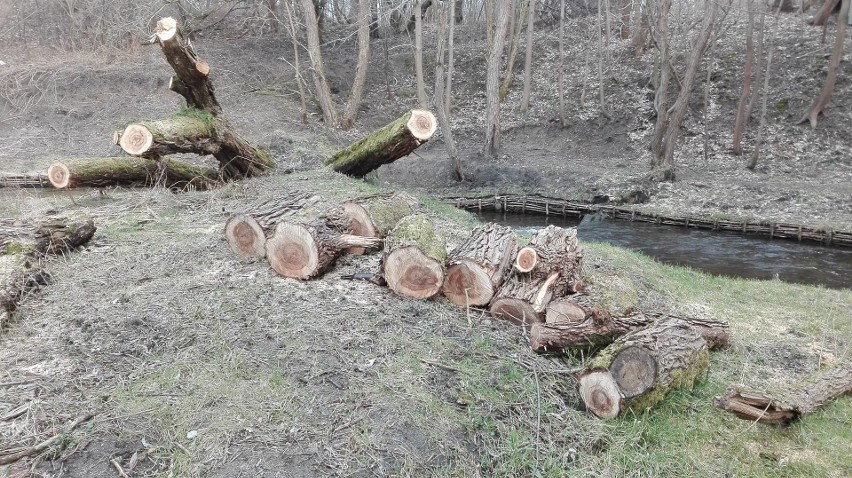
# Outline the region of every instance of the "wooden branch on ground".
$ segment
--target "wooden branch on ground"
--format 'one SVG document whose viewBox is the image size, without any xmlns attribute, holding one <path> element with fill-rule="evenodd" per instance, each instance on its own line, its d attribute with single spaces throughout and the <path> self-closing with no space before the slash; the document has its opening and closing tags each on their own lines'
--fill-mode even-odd
<svg viewBox="0 0 852 478">
<path fill-rule="evenodd" d="M 52 221 L 34 225 L 12 220 L 0 220 L 0 328 L 4 327 L 9 321 L 20 300 L 29 292 L 49 282 L 49 276 L 41 267 L 41 261 L 44 257 L 63 253 L 89 241 L 96 229 L 92 221 L 88 221 L 70 225 L 59 221 Z"/>
<path fill-rule="evenodd" d="M 535 323 L 543 321 L 543 314 L 547 305 L 552 299 L 561 297 L 573 289 L 579 283 L 582 264 L 582 251 L 576 233 L 576 229 L 571 228 L 565 229 L 551 225 L 539 231 L 533 236 L 527 249 L 529 256 L 534 256 L 534 261 L 523 261 L 524 267 L 532 265 L 531 271 L 524 273 L 516 272 L 508 277 L 496 294 L 490 305 L 489 310 L 492 315 L 519 325 L 530 326 Z"/>
<path fill-rule="evenodd" d="M 365 199 L 347 201 L 330 209 L 326 214 L 326 220 L 329 226 L 342 232 L 359 236 L 385 238 L 401 219 L 414 213 L 411 204 L 417 200 L 407 195 L 396 194 L 389 197 L 376 197 Z M 353 254 L 364 254 L 367 250 L 363 248 L 352 248 L 346 252 Z"/>
<path fill-rule="evenodd" d="M 226 180 L 231 180 L 260 175 L 273 168 L 275 164 L 268 151 L 258 148 L 243 139 L 235 132 L 227 121 L 200 110 L 186 109 L 167 119 L 146 121 L 129 124 L 118 137 L 118 143 L 124 151 L 130 155 L 156 159 L 168 154 L 181 153 L 192 153 L 202 155 L 212 155 L 219 161 L 221 177 Z"/>
<path fill-rule="evenodd" d="M 578 375 L 577 390 L 588 411 L 602 418 L 613 418 L 630 410 L 641 413 L 659 403 L 674 389 L 691 389 L 709 365 L 709 354 L 706 342 L 696 328 L 679 319 L 663 319 L 646 328 L 624 335 L 601 351 Z"/>
<path fill-rule="evenodd" d="M 443 293 L 454 303 L 462 307 L 475 306 L 487 306 L 511 271 L 512 260 L 517 252 L 517 237 L 511 228 L 491 223 L 476 228 L 465 241 L 452 251 L 447 260 L 446 276 L 443 285 Z"/>
<path fill-rule="evenodd" d="M 381 246 L 382 239 L 342 234 L 329 228 L 324 221 L 317 219 L 301 223 L 287 222 L 279 222 L 275 227 L 271 236 L 265 242 L 266 256 L 273 270 L 284 277 L 305 280 L 319 276 L 331 268 L 339 256 L 349 247 L 362 247 L 369 248 Z"/>
<path fill-rule="evenodd" d="M 224 233 L 226 240 L 233 251 L 240 256 L 262 258 L 266 256 L 265 244 L 268 236 L 276 225 L 286 218 L 300 212 L 307 214 L 312 212 L 311 206 L 323 199 L 317 195 L 297 191 L 289 194 L 268 199 L 248 207 L 245 212 L 232 216 L 225 224 Z"/>
<path fill-rule="evenodd" d="M 420 299 L 431 298 L 439 292 L 444 279 L 444 265 L 446 258 L 446 243 L 442 235 L 437 231 L 429 218 L 419 213 L 402 219 L 385 239 L 384 254 L 381 261 L 380 274 L 387 283 L 388 287 L 399 295 Z"/>
<path fill-rule="evenodd" d="M 65 430 L 42 442 L 30 447 L 19 448 L 8 450 L 0 450 L 0 465 L 5 465 L 13 463 L 25 457 L 36 455 L 50 447 L 64 438 L 69 433 L 81 425 L 87 422 L 93 418 L 95 414 L 88 414 L 74 420 Z"/>
<path fill-rule="evenodd" d="M 57 188 L 94 187 L 138 185 L 147 186 L 160 185 L 170 189 L 192 188 L 205 190 L 219 184 L 219 173 L 214 169 L 190 164 L 166 157 L 156 160 L 133 157 L 96 157 L 94 158 L 77 158 L 55 162 L 47 169 L 47 176 L 51 184 Z"/>
<path fill-rule="evenodd" d="M 335 171 L 354 177 L 361 177 L 385 164 L 390 163 L 409 154 L 432 137 L 437 128 L 437 122 L 435 117 L 431 112 L 424 110 L 412 110 L 388 125 L 371 133 L 359 141 L 340 151 L 328 159 L 324 164 Z"/>
<path fill-rule="evenodd" d="M 725 348 L 730 342 L 730 328 L 727 322 L 702 319 L 687 318 L 640 312 L 634 312 L 622 317 L 614 317 L 605 310 L 594 308 L 585 311 L 585 316 L 572 322 L 564 321 L 560 323 L 535 323 L 530 330 L 530 344 L 532 349 L 539 353 L 560 353 L 570 349 L 602 347 L 611 343 L 621 336 L 647 327 L 660 320 L 671 318 L 680 320 L 690 325 L 705 339 L 710 350 Z M 548 315 L 552 314 L 548 308 Z"/>
<path fill-rule="evenodd" d="M 727 394 L 714 400 L 716 406 L 743 419 L 767 424 L 786 425 L 819 408 L 844 394 L 852 394 L 852 365 L 846 363 L 815 374 L 803 383 L 794 388 L 776 393 L 769 393 L 757 391 L 738 386 L 732 387 Z"/>
</svg>

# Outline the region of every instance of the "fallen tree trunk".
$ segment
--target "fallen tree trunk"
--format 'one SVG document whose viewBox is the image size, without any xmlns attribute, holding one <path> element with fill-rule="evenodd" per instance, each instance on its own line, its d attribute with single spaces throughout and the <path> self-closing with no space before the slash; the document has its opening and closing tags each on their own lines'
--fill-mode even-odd
<svg viewBox="0 0 852 478">
<path fill-rule="evenodd" d="M 98 157 L 94 158 L 76 158 L 69 160 L 53 162 L 47 171 L 47 176 L 51 184 L 56 188 L 97 187 L 124 185 L 141 185 L 146 186 L 159 185 L 171 189 L 195 188 L 201 190 L 206 190 L 218 184 L 219 175 L 216 170 L 179 161 L 165 157 L 158 160 L 132 157 Z"/>
<path fill-rule="evenodd" d="M 446 248 L 445 239 L 435 230 L 430 218 L 420 214 L 415 214 L 402 219 L 392 231 L 387 235 L 380 267 L 380 273 L 390 289 L 400 295 L 420 299 L 430 298 L 438 293 L 443 283 L 444 275 L 443 265 L 446 259 Z"/>
<path fill-rule="evenodd" d="M 716 397 L 715 402 L 716 406 L 743 419 L 769 424 L 786 425 L 819 408 L 842 395 L 852 393 L 852 366 L 844 364 L 814 375 L 803 383 L 790 390 L 773 393 L 761 392 L 738 386 L 733 387 L 724 397 Z"/>
<path fill-rule="evenodd" d="M 561 297 L 574 288 L 580 281 L 582 250 L 577 239 L 576 228 L 563 229 L 552 225 L 539 231 L 533 236 L 527 249 L 535 259 L 529 272 L 512 274 L 499 289 L 489 307 L 489 312 L 494 316 L 521 325 L 528 326 L 543 321 L 543 312 L 550 301 L 555 297 Z M 529 266 L 529 261 L 524 261 L 525 267 Z"/>
<path fill-rule="evenodd" d="M 365 199 L 347 201 L 330 209 L 326 214 L 326 219 L 329 226 L 342 232 L 359 236 L 385 238 L 401 219 L 413 213 L 411 203 L 414 199 L 404 195 L 397 194 L 389 197 L 376 197 Z M 351 254 L 364 254 L 367 250 L 363 248 L 350 248 L 347 252 Z"/>
<path fill-rule="evenodd" d="M 600 352 L 578 375 L 577 389 L 580 396 L 589 411 L 601 418 L 612 418 L 631 410 L 639 414 L 655 406 L 672 391 L 678 389 L 691 389 L 709 365 L 709 354 L 706 342 L 696 329 L 680 319 L 663 319 L 646 328 L 624 335 Z"/>
<path fill-rule="evenodd" d="M 301 223 L 279 222 L 275 227 L 271 236 L 265 242 L 266 256 L 273 270 L 285 277 L 303 280 L 314 278 L 326 272 L 347 247 L 378 247 L 382 241 L 377 238 L 371 238 L 338 233 L 327 226 L 324 221 L 316 220 Z"/>
<path fill-rule="evenodd" d="M 7 220 L 0 220 L 0 329 L 8 323 L 21 298 L 29 292 L 48 282 L 49 276 L 41 269 L 41 261 L 47 256 L 60 254 L 88 242 L 93 235 L 96 229 L 92 221 L 88 221 L 70 225 L 59 221 L 51 221 L 36 225 L 26 224 L 19 221 Z"/>
<path fill-rule="evenodd" d="M 446 276 L 443 285 L 443 293 L 454 303 L 462 307 L 475 306 L 485 306 L 490 303 L 496 292 L 511 271 L 512 260 L 517 250 L 517 237 L 511 228 L 490 223 L 474 229 L 470 236 L 450 254 L 447 260 Z"/>
<path fill-rule="evenodd" d="M 129 124 L 118 137 L 118 143 L 124 151 L 130 155 L 156 159 L 168 154 L 183 153 L 192 153 L 202 155 L 212 155 L 219 161 L 221 177 L 226 180 L 231 180 L 260 175 L 274 167 L 274 162 L 268 152 L 252 145 L 235 133 L 227 121 L 198 110 L 187 109 L 167 119 L 146 121 Z"/>
<path fill-rule="evenodd" d="M 537 353 L 561 353 L 568 350 L 580 348 L 593 348 L 605 346 L 624 335 L 650 326 L 657 321 L 667 319 L 678 319 L 693 327 L 705 340 L 710 350 L 725 348 L 730 342 L 730 327 L 726 322 L 710 320 L 687 318 L 635 312 L 622 317 L 614 317 L 603 309 L 592 309 L 587 311 L 585 316 L 572 322 L 533 324 L 530 333 L 530 346 Z M 548 316 L 552 311 L 548 310 Z"/>
<path fill-rule="evenodd" d="M 245 212 L 233 216 L 225 223 L 224 234 L 231 249 L 237 254 L 244 257 L 255 257 L 262 258 L 266 256 L 266 243 L 267 237 L 276 224 L 298 212 L 311 213 L 310 207 L 322 200 L 320 196 L 302 192 L 295 192 L 290 194 L 269 199 L 249 207 Z"/>
<path fill-rule="evenodd" d="M 409 154 L 432 137 L 437 128 L 437 122 L 435 117 L 431 112 L 424 110 L 412 110 L 388 125 L 375 131 L 359 141 L 340 151 L 328 159 L 324 164 L 335 171 L 354 177 L 361 177 L 385 164 L 390 163 Z"/>
</svg>

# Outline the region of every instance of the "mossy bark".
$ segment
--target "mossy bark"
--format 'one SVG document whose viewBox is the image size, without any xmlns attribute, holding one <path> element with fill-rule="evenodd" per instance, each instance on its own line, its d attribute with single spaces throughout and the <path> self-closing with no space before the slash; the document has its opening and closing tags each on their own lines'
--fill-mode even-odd
<svg viewBox="0 0 852 478">
<path fill-rule="evenodd" d="M 691 389 L 709 365 L 709 353 L 706 341 L 696 329 L 683 320 L 671 318 L 661 320 L 646 328 L 624 335 L 595 356 L 578 376 L 578 390 L 584 398 L 587 408 L 598 416 L 607 417 L 622 415 L 629 410 L 640 414 L 660 403 L 670 392 L 680 389 Z M 616 385 L 618 396 L 608 395 L 605 401 L 601 399 L 602 391 L 589 390 L 587 379 L 594 377 L 601 372 L 610 374 Z M 591 401 L 586 397 L 596 397 Z"/>
<path fill-rule="evenodd" d="M 418 137 L 417 133 L 412 131 L 410 123 L 413 115 L 418 114 L 418 109 L 407 113 L 383 128 L 375 131 L 359 141 L 340 151 L 328 159 L 324 164 L 335 171 L 354 177 L 361 177 L 385 164 L 390 163 L 409 154 L 429 139 L 434 131 L 434 126 L 427 137 Z M 434 124 L 434 116 L 431 120 Z"/>
<path fill-rule="evenodd" d="M 431 220 L 426 215 L 416 214 L 402 219 L 386 238 L 384 248 L 385 252 L 381 262 L 381 274 L 390 289 L 401 295 L 416 298 L 428 298 L 437 294 L 443 282 L 444 276 L 443 266 L 446 259 L 446 243 L 444 238 L 434 227 Z"/>
<path fill-rule="evenodd" d="M 56 188 L 71 188 L 84 186 L 93 187 L 100 187 L 120 185 L 162 185 L 168 188 L 179 189 L 189 187 L 202 190 L 212 187 L 219 183 L 219 173 L 215 169 L 198 166 L 165 157 L 158 160 L 134 157 L 95 157 L 91 158 L 76 158 L 54 163 L 48 170 L 48 178 Z"/>
</svg>

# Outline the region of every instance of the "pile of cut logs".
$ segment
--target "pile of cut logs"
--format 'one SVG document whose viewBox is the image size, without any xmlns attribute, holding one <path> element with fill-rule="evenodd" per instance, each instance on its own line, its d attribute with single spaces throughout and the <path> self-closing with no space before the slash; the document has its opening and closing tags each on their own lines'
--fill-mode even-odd
<svg viewBox="0 0 852 478">
<path fill-rule="evenodd" d="M 415 213 L 416 200 L 401 194 L 346 201 L 320 214 L 313 210 L 322 198 L 304 192 L 252 205 L 246 212 L 230 217 L 225 226 L 225 236 L 233 251 L 242 256 L 266 258 L 274 271 L 283 276 L 303 280 L 316 278 L 329 270 L 343 253 L 362 254 L 383 248 L 378 273 L 367 275 L 376 283 L 383 284 L 399 295 L 419 299 L 430 298 L 441 292 L 458 306 L 487 308 L 492 316 L 529 328 L 532 348 L 537 352 L 560 353 L 575 348 L 604 348 L 579 375 L 578 390 L 588 409 L 599 417 L 614 417 L 627 410 L 647 409 L 663 399 L 671 389 L 690 388 L 708 367 L 708 350 L 726 346 L 730 333 L 726 323 L 646 314 L 630 310 L 624 317 L 614 317 L 602 309 L 585 307 L 568 295 L 581 291 L 582 250 L 575 229 L 549 226 L 537 232 L 525 247 L 519 248 L 517 236 L 510 228 L 491 223 L 478 227 L 448 255 L 444 238 L 427 215 Z"/>
<path fill-rule="evenodd" d="M 83 186 L 100 187 L 110 185 L 161 185 L 172 189 L 181 188 L 207 189 L 221 182 L 259 175 L 275 166 L 269 152 L 255 146 L 240 136 L 221 115 L 222 110 L 209 77 L 211 69 L 209 65 L 198 57 L 192 46 L 180 35 L 178 24 L 172 17 L 160 19 L 150 42 L 159 44 L 166 59 L 176 73 L 170 80 L 169 89 L 186 99 L 186 107 L 169 118 L 130 123 L 120 131 L 114 131 L 112 141 L 131 157 L 109 157 L 81 158 L 54 162 L 48 169 L 48 179 L 55 188 L 67 188 Z M 167 154 L 188 153 L 213 156 L 219 161 L 219 170 L 186 163 L 167 156 Z"/>
</svg>

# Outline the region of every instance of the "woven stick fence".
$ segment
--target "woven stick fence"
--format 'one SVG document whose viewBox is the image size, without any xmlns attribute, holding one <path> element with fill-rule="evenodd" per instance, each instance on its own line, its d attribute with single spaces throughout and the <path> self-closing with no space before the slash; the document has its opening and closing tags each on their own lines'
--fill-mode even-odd
<svg viewBox="0 0 852 478">
<path fill-rule="evenodd" d="M 720 220 L 692 217 L 667 216 L 653 213 L 642 212 L 630 207 L 573 203 L 566 200 L 536 196 L 491 196 L 472 198 L 445 198 L 455 206 L 466 210 L 517 212 L 524 214 L 536 214 L 548 216 L 575 217 L 596 213 L 609 218 L 708 230 L 737 232 L 775 239 L 779 239 L 814 242 L 826 245 L 852 247 L 852 232 L 814 228 L 801 225 L 785 223 Z"/>
<path fill-rule="evenodd" d="M 41 188 L 52 187 L 48 179 L 46 174 L 22 174 L 0 173 L 0 188 Z"/>
</svg>

